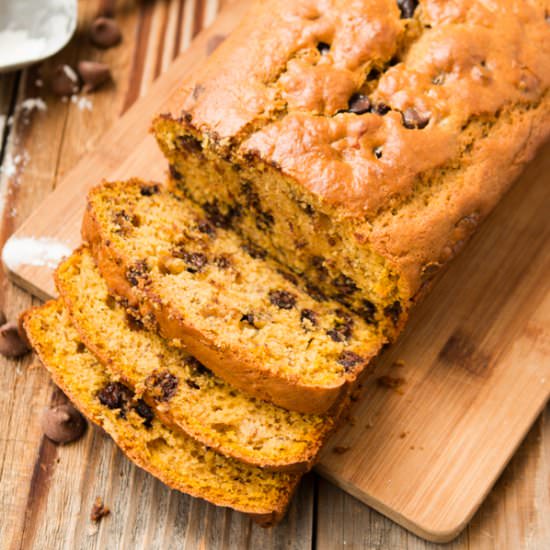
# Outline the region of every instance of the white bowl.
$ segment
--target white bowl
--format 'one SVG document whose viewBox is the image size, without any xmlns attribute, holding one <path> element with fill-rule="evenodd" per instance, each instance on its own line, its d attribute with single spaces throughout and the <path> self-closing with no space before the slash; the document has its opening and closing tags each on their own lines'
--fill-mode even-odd
<svg viewBox="0 0 550 550">
<path fill-rule="evenodd" d="M 75 31 L 77 20 L 77 0 L 0 0 L 0 72 L 14 70 L 42 60 L 54 54 L 67 44 Z"/>
</svg>

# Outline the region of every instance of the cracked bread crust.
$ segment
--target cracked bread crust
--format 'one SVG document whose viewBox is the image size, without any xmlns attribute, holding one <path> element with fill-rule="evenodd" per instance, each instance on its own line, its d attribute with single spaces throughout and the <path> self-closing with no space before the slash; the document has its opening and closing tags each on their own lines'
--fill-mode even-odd
<svg viewBox="0 0 550 550">
<path fill-rule="evenodd" d="M 418 297 L 430 276 L 454 256 L 502 196 L 550 132 L 550 30 L 547 2 L 511 0 L 490 4 L 474 0 L 425 0 L 399 3 L 392 0 L 367 0 L 351 3 L 299 0 L 290 4 L 275 0 L 257 2 L 238 29 L 218 50 L 174 100 L 168 113 L 158 117 L 153 126 L 164 152 L 171 158 L 174 146 L 164 134 L 167 125 L 195 139 L 210 160 L 214 154 L 239 167 L 254 166 L 259 172 L 281 173 L 291 181 L 297 196 L 304 197 L 330 218 L 332 225 L 358 248 L 369 246 L 384 258 L 399 277 L 400 295 L 405 303 Z"/>
<path fill-rule="evenodd" d="M 246 513 L 263 526 L 273 525 L 282 519 L 301 476 L 297 474 L 270 472 L 223 457 L 187 436 L 164 425 L 153 415 L 147 414 L 134 403 L 128 389 L 108 376 L 98 361 L 81 343 L 60 301 L 51 301 L 41 306 L 29 310 L 22 315 L 20 322 L 40 359 L 54 381 L 88 419 L 105 430 L 131 461 L 172 488 L 221 506 L 227 506 Z M 110 385 L 116 385 L 118 392 L 103 399 L 101 393 Z M 125 402 L 115 403 L 122 398 Z"/>
</svg>

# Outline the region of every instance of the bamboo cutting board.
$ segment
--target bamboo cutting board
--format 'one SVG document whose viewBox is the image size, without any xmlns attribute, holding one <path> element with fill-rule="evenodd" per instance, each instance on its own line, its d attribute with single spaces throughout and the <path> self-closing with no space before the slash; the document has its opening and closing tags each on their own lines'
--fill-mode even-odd
<svg viewBox="0 0 550 550">
<path fill-rule="evenodd" d="M 550 181 L 550 147 L 546 146 L 464 252 L 438 282 L 428 299 L 416 310 L 402 339 L 378 360 L 375 374 L 366 382 L 349 422 L 328 445 L 317 471 L 352 494 L 414 532 L 430 540 L 443 541 L 454 538 L 475 511 L 550 396 Z M 166 166 L 148 130 L 152 114 L 161 109 L 180 82 L 235 25 L 249 2 L 244 0 L 222 14 L 211 29 L 202 34 L 185 54 L 157 82 L 148 95 L 140 101 L 109 131 L 97 149 L 79 162 L 58 187 L 10 240 L 11 252 L 21 250 L 30 238 L 69 249 L 77 245 L 86 189 L 101 180 L 137 176 L 156 179 L 163 178 Z M 16 254 L 7 267 L 12 279 L 43 299 L 54 293 L 51 269 Z"/>
</svg>

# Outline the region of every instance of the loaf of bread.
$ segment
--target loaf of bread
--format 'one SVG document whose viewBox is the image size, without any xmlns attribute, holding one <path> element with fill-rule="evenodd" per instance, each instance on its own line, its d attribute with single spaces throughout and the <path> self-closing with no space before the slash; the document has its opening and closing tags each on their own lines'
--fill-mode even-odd
<svg viewBox="0 0 550 550">
<path fill-rule="evenodd" d="M 257 2 L 237 30 L 221 45 L 152 125 L 158 142 L 169 160 L 174 187 L 283 263 L 328 295 L 342 302 L 393 338 L 403 324 L 408 311 L 441 266 L 454 256 L 503 194 L 550 131 L 550 28 L 547 3 L 534 0 L 421 0 L 297 1 L 267 0 Z"/>
<path fill-rule="evenodd" d="M 61 264 L 56 273 L 56 286 L 82 342 L 95 354 L 110 375 L 131 388 L 139 398 L 144 398 L 163 422 L 183 431 L 193 438 L 224 455 L 255 465 L 275 470 L 304 471 L 311 467 L 323 443 L 334 427 L 336 419 L 332 416 L 305 415 L 289 411 L 252 397 L 230 386 L 184 351 L 169 347 L 161 337 L 145 329 L 140 321 L 130 314 L 108 294 L 107 285 L 100 275 L 87 248 L 82 248 Z"/>
<path fill-rule="evenodd" d="M 296 278 L 265 257 L 263 251 L 207 219 L 203 210 L 185 198 L 177 198 L 160 185 L 137 180 L 101 184 L 90 192 L 83 225 L 83 234 L 111 291 L 127 300 L 149 329 L 154 329 L 158 325 L 163 336 L 174 345 L 180 345 L 228 383 L 250 394 L 288 409 L 310 414 L 320 414 L 339 407 L 352 386 L 386 340 L 376 326 L 343 309 L 339 303 L 326 298 L 319 292 L 313 296 L 307 293 Z"/>
<path fill-rule="evenodd" d="M 296 474 L 266 471 L 223 456 L 182 433 L 174 430 L 160 422 L 151 408 L 128 387 L 109 376 L 102 366 L 81 342 L 79 335 L 71 325 L 61 301 L 51 301 L 26 313 L 22 320 L 28 338 L 55 382 L 85 416 L 104 429 L 131 460 L 170 487 L 221 506 L 227 506 L 251 515 L 260 523 L 268 525 L 280 520 L 286 509 L 300 477 Z"/>
</svg>

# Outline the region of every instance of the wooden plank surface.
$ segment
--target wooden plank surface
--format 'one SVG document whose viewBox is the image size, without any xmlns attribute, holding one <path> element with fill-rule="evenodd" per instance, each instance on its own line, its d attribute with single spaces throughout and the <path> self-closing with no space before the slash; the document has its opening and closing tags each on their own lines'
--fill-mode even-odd
<svg viewBox="0 0 550 550">
<path fill-rule="evenodd" d="M 0 420 L 1 455 L 0 496 L 4 517 L 0 525 L 0 539 L 7 548 L 198 548 L 225 548 L 292 547 L 349 548 L 417 548 L 432 547 L 315 475 L 308 475 L 288 518 L 280 527 L 269 531 L 260 530 L 238 514 L 216 508 L 170 491 L 129 464 L 99 430 L 91 429 L 80 443 L 59 449 L 41 437 L 39 425 L 40 409 L 60 399 L 42 370 L 29 367 L 30 358 L 18 363 L 3 361 L 0 392 L 7 413 Z M 215 2 L 121 2 L 117 19 L 125 28 L 125 42 L 120 48 L 99 54 L 90 48 L 81 33 L 55 61 L 93 56 L 107 59 L 116 70 L 114 87 L 94 95 L 92 113 L 48 98 L 48 111 L 23 118 L 20 112 L 7 135 L 3 167 L 8 159 L 27 150 L 29 158 L 15 176 L 2 175 L 1 190 L 4 202 L 1 238 L 3 242 L 84 152 L 88 151 L 114 119 L 168 66 L 171 55 L 185 45 L 184 36 L 190 37 L 218 7 Z M 548 480 L 550 475 L 550 430 L 546 416 L 539 420 L 504 475 L 466 531 L 451 546 L 458 548 L 546 548 L 550 545 Z M 504 321 L 514 314 L 531 323 L 491 326 L 475 343 L 492 352 L 503 333 L 508 338 L 495 363 L 498 371 L 502 360 L 514 361 L 514 352 L 524 360 L 523 344 L 531 351 L 530 339 L 542 338 L 535 308 L 521 309 L 508 299 L 489 307 L 487 316 L 505 313 Z M 388 423 L 398 404 L 407 401 L 419 382 L 407 360 L 401 375 L 406 381 L 402 395 L 377 386 L 376 377 L 364 388 L 368 399 L 361 399 L 358 411 L 374 396 Z M 0 114 L 4 122 L 22 98 L 47 95 L 34 87 L 35 69 L 0 80 Z M 2 280 L 2 302 L 11 317 L 31 303 L 31 297 Z M 87 517 L 96 493 L 103 496 L 114 512 L 94 530 Z M 503 291 L 512 289 L 520 299 L 525 298 L 517 265 L 503 265 L 503 278 L 513 282 L 501 285 Z M 402 347 L 404 354 L 415 342 L 414 330 L 430 312 L 428 304 L 416 314 Z M 81 7 L 79 28 L 83 29 L 101 4 L 89 1 Z M 456 386 L 462 390 L 485 385 L 484 378 L 471 373 Z M 378 376 L 387 370 L 393 375 L 391 352 L 380 363 Z M 360 439 L 370 437 L 380 417 L 369 419 Z M 329 454 L 328 460 L 349 461 L 355 448 L 342 455 Z M 439 344 L 457 327 L 444 323 Z M 442 293 L 452 269 L 433 291 Z M 430 363 L 430 377 L 442 367 L 436 360 Z M 459 309 L 461 323 L 469 317 L 467 308 Z M 394 438 L 411 446 L 410 434 Z M 345 430 L 340 437 L 347 446 L 351 432 Z M 430 454 L 419 452 L 419 462 L 426 463 Z M 408 406 L 409 415 L 416 415 L 419 409 L 413 404 Z M 173 25 L 174 14 L 183 15 L 180 25 Z M 474 319 L 487 319 L 474 307 Z M 478 325 L 465 324 L 469 336 Z M 446 370 L 446 377 L 435 377 L 440 382 L 454 375 Z M 208 39 L 194 56 L 207 49 Z M 468 251 L 458 262 L 468 262 Z M 376 450 L 372 446 L 361 460 Z M 528 270 L 532 281 L 538 276 Z"/>
</svg>

